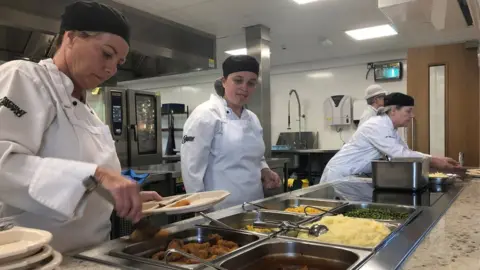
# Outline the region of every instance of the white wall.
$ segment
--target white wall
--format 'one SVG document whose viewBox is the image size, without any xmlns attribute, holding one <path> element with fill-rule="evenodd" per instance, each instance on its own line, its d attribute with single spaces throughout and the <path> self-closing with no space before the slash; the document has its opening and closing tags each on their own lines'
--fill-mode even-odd
<svg viewBox="0 0 480 270">
<path fill-rule="evenodd" d="M 323 101 L 330 96 L 340 94 L 351 96 L 356 99 L 363 99 L 365 88 L 373 83 L 373 70 L 366 81 L 365 77 L 367 70 L 366 63 L 385 60 L 406 59 L 406 51 L 396 51 L 325 61 L 289 65 L 273 67 L 271 71 L 271 104 L 272 126 L 272 143 L 276 142 L 280 132 L 287 132 L 287 116 L 288 94 L 291 89 L 296 89 L 300 97 L 302 108 L 302 114 L 306 114 L 306 118 L 302 125 L 302 131 L 313 131 L 319 133 L 319 148 L 326 149 L 338 149 L 343 145 L 338 132 L 324 124 Z M 213 90 L 213 83 L 215 79 L 221 76 L 220 70 L 207 71 L 141 80 L 121 83 L 131 89 L 155 91 L 161 94 L 162 103 L 184 103 L 192 109 L 208 99 Z M 389 91 L 406 93 L 406 71 L 402 81 L 385 83 L 381 84 Z M 296 101 L 291 101 L 292 131 L 297 131 L 297 108 Z M 348 140 L 355 130 L 353 126 L 342 131 L 343 140 Z M 175 122 L 176 127 L 180 127 L 185 119 Z M 181 136 L 177 134 L 177 148 Z"/>
</svg>

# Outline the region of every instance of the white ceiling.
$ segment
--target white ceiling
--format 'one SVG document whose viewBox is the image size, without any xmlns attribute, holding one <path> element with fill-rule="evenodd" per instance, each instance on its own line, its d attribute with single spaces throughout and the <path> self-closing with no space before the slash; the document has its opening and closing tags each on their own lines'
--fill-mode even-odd
<svg viewBox="0 0 480 270">
<path fill-rule="evenodd" d="M 290 0 L 135 0 L 115 0 L 115 1 L 188 26 L 213 34 L 217 36 L 217 59 L 220 63 L 226 56 L 223 51 L 245 47 L 244 27 L 261 24 L 271 28 L 272 49 L 272 65 L 279 65 L 363 54 L 380 51 L 395 50 L 419 46 L 447 43 L 462 41 L 479 37 L 478 29 L 472 28 L 456 29 L 448 31 L 434 31 L 429 24 L 412 24 L 396 26 L 399 32 L 397 36 L 360 42 L 352 40 L 343 31 L 357 28 L 389 23 L 391 21 L 377 8 L 377 0 L 322 0 L 304 5 L 299 5 Z M 320 41 L 326 37 L 333 42 L 332 46 L 322 46 Z"/>
</svg>

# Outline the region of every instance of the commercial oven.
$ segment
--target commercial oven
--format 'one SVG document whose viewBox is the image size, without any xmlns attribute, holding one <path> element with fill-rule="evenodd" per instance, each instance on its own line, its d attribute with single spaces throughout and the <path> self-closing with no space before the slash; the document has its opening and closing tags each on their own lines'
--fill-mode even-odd
<svg viewBox="0 0 480 270">
<path fill-rule="evenodd" d="M 127 168 L 162 163 L 162 149 L 161 118 L 161 101 L 159 96 L 152 92 L 132 90 L 116 87 L 101 87 L 87 92 L 87 103 L 95 110 L 98 115 L 110 128 L 121 164 L 123 168 Z"/>
</svg>

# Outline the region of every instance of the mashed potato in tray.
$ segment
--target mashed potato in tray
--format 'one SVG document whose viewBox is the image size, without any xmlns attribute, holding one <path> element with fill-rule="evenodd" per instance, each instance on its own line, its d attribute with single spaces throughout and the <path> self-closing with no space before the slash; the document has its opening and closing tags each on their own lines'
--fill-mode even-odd
<svg viewBox="0 0 480 270">
<path fill-rule="evenodd" d="M 321 242 L 344 245 L 371 248 L 375 247 L 377 245 L 386 237 L 391 233 L 390 229 L 384 224 L 371 219 L 355 218 L 346 217 L 342 215 L 338 215 L 336 216 L 328 216 L 324 217 L 319 221 L 309 225 L 318 224 L 325 225 L 329 230 L 328 232 L 317 237 L 308 235 L 308 232 L 301 232 L 298 234 L 298 238 L 314 240 Z"/>
</svg>

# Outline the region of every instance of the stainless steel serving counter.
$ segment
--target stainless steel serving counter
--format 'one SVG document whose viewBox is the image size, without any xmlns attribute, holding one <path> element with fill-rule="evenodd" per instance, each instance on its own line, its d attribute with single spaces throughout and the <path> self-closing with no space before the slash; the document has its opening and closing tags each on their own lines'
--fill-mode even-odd
<svg viewBox="0 0 480 270">
<path fill-rule="evenodd" d="M 395 231 L 383 245 L 371 252 L 361 264 L 356 265 L 354 269 L 370 270 L 377 269 L 396 269 L 402 266 L 405 260 L 428 233 L 454 201 L 466 185 L 462 182 L 458 181 L 444 190 L 432 190 L 426 205 L 416 205 L 419 214 L 407 222 L 399 231 Z M 352 178 L 343 183 L 357 183 L 367 183 L 366 188 L 360 189 L 356 187 L 350 190 L 335 190 L 335 186 L 328 184 L 319 185 L 296 191 L 275 196 L 254 202 L 258 204 L 263 204 L 289 198 L 301 198 L 324 193 L 322 199 L 341 201 L 351 203 L 357 201 L 370 202 L 375 201 L 378 196 L 372 189 L 368 188 L 368 180 L 356 178 Z M 109 255 L 110 251 L 120 249 L 132 243 L 124 238 L 108 242 L 96 248 L 79 253 L 76 257 L 80 259 L 90 260 L 120 268 L 127 269 L 182 269 L 166 265 L 162 266 L 146 264 Z M 202 224 L 208 224 L 207 220 L 199 216 L 194 218 L 175 223 L 165 227 L 171 234 Z M 208 214 L 214 218 L 219 219 L 235 215 L 256 208 L 253 206 L 238 206 Z M 237 256 L 233 253 L 232 257 Z"/>
</svg>

